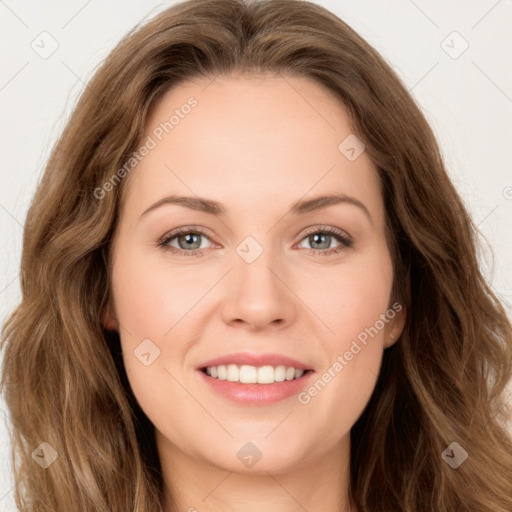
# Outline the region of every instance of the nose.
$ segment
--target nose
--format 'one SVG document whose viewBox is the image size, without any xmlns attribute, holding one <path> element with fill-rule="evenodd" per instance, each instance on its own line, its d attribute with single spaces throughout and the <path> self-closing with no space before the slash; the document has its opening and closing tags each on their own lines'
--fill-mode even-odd
<svg viewBox="0 0 512 512">
<path fill-rule="evenodd" d="M 229 275 L 226 285 L 222 314 L 224 322 L 231 325 L 242 324 L 252 331 L 262 330 L 271 326 L 275 328 L 283 328 L 293 322 L 297 313 L 297 304 L 298 300 L 287 281 L 285 273 L 281 270 L 275 259 L 270 257 L 270 251 L 264 251 L 253 263 L 248 263 L 241 258 L 235 259 L 235 267 Z"/>
</svg>

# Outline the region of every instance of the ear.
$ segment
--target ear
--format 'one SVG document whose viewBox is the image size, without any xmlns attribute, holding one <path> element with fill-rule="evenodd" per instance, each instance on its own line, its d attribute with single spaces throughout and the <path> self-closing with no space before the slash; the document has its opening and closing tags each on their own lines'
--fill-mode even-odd
<svg viewBox="0 0 512 512">
<path fill-rule="evenodd" d="M 111 303 L 110 298 L 109 300 L 102 310 L 101 321 L 102 324 L 107 330 L 116 331 L 118 330 L 118 321 L 113 307 Z"/>
<path fill-rule="evenodd" d="M 388 311 L 387 315 L 390 319 L 384 332 L 384 348 L 388 348 L 394 344 L 399 338 L 403 332 L 407 315 L 406 308 L 398 302 L 395 302 Z M 391 317 L 393 311 L 394 317 Z"/>
</svg>

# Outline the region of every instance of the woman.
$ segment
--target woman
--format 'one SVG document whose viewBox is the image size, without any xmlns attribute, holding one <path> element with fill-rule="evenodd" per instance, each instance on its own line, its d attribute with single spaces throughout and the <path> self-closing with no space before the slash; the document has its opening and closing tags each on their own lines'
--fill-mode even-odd
<svg viewBox="0 0 512 512">
<path fill-rule="evenodd" d="M 278 1 L 191 0 L 171 7 L 121 41 L 89 83 L 50 158 L 26 220 L 22 260 L 22 302 L 7 321 L 3 333 L 3 388 L 12 419 L 17 503 L 21 510 L 141 511 L 293 511 L 512 511 L 512 441 L 502 421 L 507 411 L 503 391 L 512 374 L 512 328 L 502 307 L 478 269 L 476 229 L 449 179 L 430 127 L 399 79 L 372 47 L 332 13 L 310 2 Z"/>
</svg>

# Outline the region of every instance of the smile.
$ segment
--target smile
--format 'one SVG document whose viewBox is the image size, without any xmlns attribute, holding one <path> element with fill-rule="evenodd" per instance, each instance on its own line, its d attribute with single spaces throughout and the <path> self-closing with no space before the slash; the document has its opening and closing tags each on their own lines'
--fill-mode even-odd
<svg viewBox="0 0 512 512">
<path fill-rule="evenodd" d="M 267 365 L 259 367 L 248 365 L 243 365 L 229 364 L 229 365 L 207 366 L 204 370 L 207 375 L 220 380 L 226 380 L 230 382 L 239 382 L 245 384 L 271 384 L 278 382 L 290 381 L 299 378 L 304 374 L 305 370 L 288 367 L 281 365 L 275 366 Z"/>
</svg>

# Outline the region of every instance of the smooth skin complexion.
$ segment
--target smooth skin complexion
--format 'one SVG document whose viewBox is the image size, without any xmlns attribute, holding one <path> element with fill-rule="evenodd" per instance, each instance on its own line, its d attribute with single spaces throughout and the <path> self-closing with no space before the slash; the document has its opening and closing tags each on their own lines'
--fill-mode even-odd
<svg viewBox="0 0 512 512">
<path fill-rule="evenodd" d="M 301 507 L 310 512 L 350 511 L 347 495 L 351 429 L 372 396 L 384 351 L 401 335 L 405 319 L 404 308 L 307 404 L 298 403 L 297 395 L 268 405 L 239 404 L 211 390 L 197 368 L 204 361 L 236 352 L 275 353 L 298 359 L 316 372 L 308 382 L 313 383 L 350 347 L 353 340 L 392 307 L 392 260 L 385 237 L 385 212 L 376 170 L 365 152 L 350 162 L 337 147 L 352 132 L 345 111 L 329 91 L 310 79 L 286 76 L 233 74 L 210 80 L 189 81 L 173 88 L 155 104 L 147 119 L 146 136 L 193 95 L 199 103 L 131 172 L 114 240 L 112 264 L 112 302 L 105 312 L 104 324 L 120 331 L 124 362 L 133 393 L 155 428 L 165 485 L 181 512 L 194 508 L 200 512 L 295 512 Z M 218 216 L 169 202 L 142 214 L 159 200 L 172 195 L 206 198 L 220 203 L 226 212 Z M 294 203 L 329 194 L 342 194 L 358 200 L 363 207 L 347 201 L 297 214 L 289 213 Z M 250 264 L 235 251 L 247 236 L 254 237 L 264 252 Z M 162 351 L 152 364 L 145 366 L 133 352 L 147 338 Z M 263 455 L 251 468 L 243 464 L 236 453 L 250 441 Z M 181 234 L 160 247 L 159 242 L 178 228 L 187 228 L 196 238 Z M 349 246 L 324 229 L 333 230 L 352 241 Z"/>
</svg>

